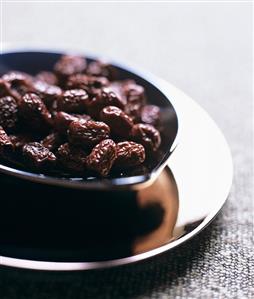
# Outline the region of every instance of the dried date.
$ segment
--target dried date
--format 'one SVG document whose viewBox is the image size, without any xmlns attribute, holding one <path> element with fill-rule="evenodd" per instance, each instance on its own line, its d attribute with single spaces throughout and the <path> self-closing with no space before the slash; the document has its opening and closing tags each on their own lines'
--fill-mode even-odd
<svg viewBox="0 0 254 299">
<path fill-rule="evenodd" d="M 18 106 L 18 110 L 19 116 L 27 126 L 29 126 L 30 130 L 37 130 L 41 132 L 43 132 L 47 131 L 52 124 L 52 117 L 45 105 L 38 95 L 34 93 L 26 93 L 21 99 Z"/>
<path fill-rule="evenodd" d="M 61 96 L 62 92 L 61 88 L 57 86 L 53 85 L 49 85 L 48 83 L 41 81 L 36 81 L 33 86 L 34 86 L 34 90 L 40 97 L 43 101 L 45 105 L 46 105 L 48 109 L 51 109 L 54 101 L 55 101 Z"/>
<path fill-rule="evenodd" d="M 105 107 L 108 106 L 115 106 L 120 108 L 124 107 L 123 103 L 119 97 L 113 92 L 109 89 L 107 88 L 103 88 L 97 95 L 87 102 L 87 110 L 90 115 L 96 119 L 99 119 L 101 110 Z"/>
<path fill-rule="evenodd" d="M 69 77 L 65 87 L 68 89 L 83 89 L 87 91 L 90 95 L 94 95 L 98 93 L 101 88 L 108 86 L 109 82 L 107 78 L 103 77 L 88 76 L 84 74 L 77 74 Z"/>
<path fill-rule="evenodd" d="M 155 126 L 159 126 L 160 122 L 160 109 L 158 106 L 152 105 L 147 105 L 143 107 L 141 113 L 141 121 L 144 123 L 149 124 Z"/>
<path fill-rule="evenodd" d="M 144 161 L 146 156 L 145 155 L 145 151 L 144 147 L 140 144 L 130 141 L 125 141 L 123 142 L 119 142 L 117 145 L 117 158 L 114 165 L 118 168 L 125 169 L 142 164 Z"/>
<path fill-rule="evenodd" d="M 54 132 L 47 136 L 40 142 L 43 146 L 47 148 L 51 151 L 53 151 L 57 149 L 63 142 L 63 139 L 58 133 Z"/>
<path fill-rule="evenodd" d="M 41 81 L 46 83 L 50 85 L 58 85 L 58 80 L 55 74 L 51 72 L 47 71 L 42 71 L 38 73 L 35 78 L 39 81 Z"/>
<path fill-rule="evenodd" d="M 148 152 L 152 151 L 152 152 L 156 151 L 159 147 L 161 143 L 161 139 L 160 132 L 151 125 L 145 124 L 135 124 L 132 129 L 131 134 L 133 140 L 143 145 Z"/>
<path fill-rule="evenodd" d="M 15 88 L 17 86 L 24 84 L 24 85 L 32 83 L 33 79 L 32 76 L 29 75 L 23 72 L 15 71 L 10 71 L 2 76 L 2 79 L 7 82 L 11 84 L 11 87 Z"/>
<path fill-rule="evenodd" d="M 71 122 L 76 121 L 86 121 L 91 119 L 92 118 L 88 115 L 84 114 L 80 115 L 76 114 L 69 114 L 65 112 L 61 111 L 59 112 L 57 112 L 54 117 L 54 125 L 56 130 L 60 133 L 65 135 L 67 132 L 67 130 Z"/>
<path fill-rule="evenodd" d="M 68 139 L 70 143 L 77 146 L 85 147 L 91 147 L 95 145 L 104 139 L 108 138 L 110 133 L 110 129 L 107 124 L 106 124 L 102 122 L 97 122 L 90 120 L 86 121 L 74 121 L 69 125 L 68 134 Z"/>
<path fill-rule="evenodd" d="M 133 125 L 133 122 L 131 118 L 119 108 L 114 106 L 108 106 L 104 108 L 103 109 L 100 114 L 100 119 L 104 122 L 109 126 L 112 133 L 113 134 L 118 136 L 127 138 L 128 137 Z"/>
<path fill-rule="evenodd" d="M 109 139 L 107 139 L 102 141 L 94 147 L 92 151 L 86 160 L 86 165 L 88 169 L 93 171 L 103 177 L 108 175 L 112 167 L 114 162 L 117 157 L 116 145 L 113 140 Z"/>
<path fill-rule="evenodd" d="M 65 169 L 71 172 L 80 174 L 84 172 L 85 168 L 86 162 L 87 153 L 83 149 L 72 146 L 68 143 L 63 143 L 58 149 L 56 154 L 58 158 L 59 162 L 60 165 Z"/>
<path fill-rule="evenodd" d="M 24 145 L 33 141 L 35 141 L 35 138 L 33 136 L 22 134 L 17 134 L 13 135 L 9 135 L 9 137 L 13 145 L 15 151 L 18 152 L 22 151 L 22 149 Z"/>
<path fill-rule="evenodd" d="M 145 102 L 145 91 L 143 87 L 139 85 L 132 81 L 126 81 L 123 85 L 123 90 L 127 98 L 127 101 L 130 103 L 139 103 L 144 104 Z"/>
<path fill-rule="evenodd" d="M 16 96 L 21 96 L 25 94 L 25 93 L 32 92 L 34 91 L 33 84 L 33 80 L 31 76 L 25 73 L 16 71 L 11 71 L 13 72 L 6 73 L 6 74 L 2 76 L 2 79 L 10 84 L 10 89 L 11 87 L 12 92 L 16 92 Z"/>
<path fill-rule="evenodd" d="M 94 61 L 90 63 L 87 68 L 87 74 L 94 76 L 106 77 L 107 78 L 111 81 L 115 79 L 117 76 L 117 72 L 115 68 L 111 65 L 105 62 L 101 61 Z"/>
<path fill-rule="evenodd" d="M 5 158 L 5 155 L 7 155 L 12 152 L 13 148 L 13 145 L 9 137 L 6 133 L 4 129 L 0 126 L 0 155 Z"/>
<path fill-rule="evenodd" d="M 86 68 L 86 61 L 83 57 L 71 55 L 63 55 L 56 63 L 54 67 L 54 71 L 60 79 L 61 80 L 65 80 L 70 76 L 78 73 L 82 73 Z"/>
<path fill-rule="evenodd" d="M 112 81 L 114 82 L 109 82 L 111 83 L 107 86 L 107 90 L 114 92 L 119 99 L 121 100 L 122 105 L 121 109 L 122 108 L 127 104 L 127 99 L 125 94 L 123 90 L 123 85 L 121 81 Z"/>
<path fill-rule="evenodd" d="M 32 167 L 36 169 L 43 169 L 50 168 L 55 165 L 56 160 L 56 156 L 47 148 L 42 145 L 41 143 L 37 142 L 34 142 L 24 145 L 23 150 L 23 155 L 26 162 Z"/>
<path fill-rule="evenodd" d="M 2 79 L 0 79 L 0 97 L 2 97 L 6 96 L 11 95 L 11 87 L 10 83 Z"/>
<path fill-rule="evenodd" d="M 58 111 L 63 111 L 71 113 L 82 113 L 86 111 L 86 104 L 88 100 L 88 95 L 86 91 L 81 89 L 74 89 L 70 90 L 67 90 L 63 93 L 61 97 L 58 97 L 57 106 Z"/>
<path fill-rule="evenodd" d="M 20 97 L 20 96 L 17 91 L 16 91 L 12 89 L 11 88 L 11 84 L 8 82 L 2 79 L 0 79 L 0 97 L 8 96 L 12 96 L 17 101 L 19 101 Z"/>
<path fill-rule="evenodd" d="M 139 121 L 140 119 L 141 114 L 141 110 L 145 103 L 145 97 L 144 88 L 141 86 L 136 84 L 131 81 L 127 81 L 123 86 L 124 93 L 126 97 L 127 101 L 127 105 L 125 107 L 125 112 L 131 117 L 132 117 L 135 122 Z"/>
<path fill-rule="evenodd" d="M 16 101 L 13 97 L 9 96 L 5 96 L 5 97 L 0 98 L 0 126 L 2 126 L 5 130 L 12 129 L 16 126 L 18 119 L 18 107 Z"/>
</svg>

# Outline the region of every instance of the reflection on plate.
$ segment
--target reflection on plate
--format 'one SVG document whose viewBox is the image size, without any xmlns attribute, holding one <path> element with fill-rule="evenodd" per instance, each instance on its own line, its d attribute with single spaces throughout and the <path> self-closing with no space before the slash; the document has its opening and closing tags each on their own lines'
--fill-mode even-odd
<svg viewBox="0 0 254 299">
<path fill-rule="evenodd" d="M 157 211 L 157 215 L 161 215 L 157 219 L 159 225 L 152 230 L 143 235 L 137 236 L 133 243 L 132 250 L 133 254 L 137 254 L 145 252 L 158 247 L 162 245 L 166 244 L 172 241 L 176 238 L 180 236 L 181 230 L 174 231 L 178 213 L 178 208 L 179 204 L 178 197 L 178 192 L 176 184 L 173 175 L 168 169 L 164 170 L 160 176 L 151 186 L 141 190 L 137 194 L 137 201 L 138 205 L 142 210 L 146 210 L 150 213 L 149 217 L 146 221 L 147 223 L 151 223 L 152 210 L 153 212 Z"/>
<path fill-rule="evenodd" d="M 0 245 L 2 254 L 28 259 L 32 256 L 34 259 L 62 261 L 101 261 L 118 258 L 125 258 L 131 255 L 142 253 L 170 242 L 173 238 L 178 209 L 178 191 L 172 174 L 168 168 L 160 176 L 153 185 L 137 192 L 123 192 L 91 193 L 78 190 L 66 190 L 53 187 L 43 187 L 39 189 L 30 184 L 18 183 L 13 188 L 13 182 L 2 176 L 1 182 L 5 180 L 4 191 L 9 193 L 11 197 L 5 197 L 2 201 L 2 207 L 5 212 L 0 221 L 1 232 L 0 237 Z M 23 201 L 16 195 L 23 194 Z M 54 193 L 54 198 L 49 196 Z"/>
</svg>

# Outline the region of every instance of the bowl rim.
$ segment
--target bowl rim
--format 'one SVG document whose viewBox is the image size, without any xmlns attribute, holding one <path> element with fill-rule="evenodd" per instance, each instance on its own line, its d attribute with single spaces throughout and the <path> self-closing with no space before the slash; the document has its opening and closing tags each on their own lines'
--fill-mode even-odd
<svg viewBox="0 0 254 299">
<path fill-rule="evenodd" d="M 128 177 L 98 180 L 94 181 L 84 180 L 81 178 L 74 179 L 54 177 L 48 175 L 40 174 L 14 168 L 0 163 L 0 173 L 32 182 L 37 183 L 54 186 L 77 189 L 92 190 L 137 190 L 144 188 L 152 184 L 160 174 L 164 168 L 166 166 L 171 155 L 177 147 L 179 143 L 180 127 L 179 122 L 179 118 L 175 104 L 174 99 L 170 97 L 170 93 L 166 82 L 147 71 L 127 64 L 104 56 L 86 54 L 76 51 L 65 49 L 60 50 L 51 49 L 47 50 L 47 49 L 28 48 L 22 49 L 17 48 L 8 50 L 2 52 L 0 56 L 11 54 L 33 53 L 50 54 L 59 54 L 57 55 L 69 54 L 83 56 L 93 60 L 98 59 L 102 59 L 117 67 L 132 73 L 143 79 L 155 87 L 161 93 L 165 96 L 171 105 L 175 113 L 177 127 L 176 134 L 172 145 L 163 158 L 163 162 L 161 163 L 151 171 L 148 174 Z"/>
</svg>

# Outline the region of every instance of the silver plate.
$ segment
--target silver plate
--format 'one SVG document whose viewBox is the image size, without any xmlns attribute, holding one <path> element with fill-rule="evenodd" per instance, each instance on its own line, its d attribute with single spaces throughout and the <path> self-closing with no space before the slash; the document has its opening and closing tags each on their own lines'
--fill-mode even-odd
<svg viewBox="0 0 254 299">
<path fill-rule="evenodd" d="M 232 182 L 233 171 L 231 154 L 225 139 L 215 123 L 202 108 L 186 95 L 171 85 L 161 80 L 159 84 L 162 89 L 168 92 L 179 117 L 179 133 L 181 141 L 169 160 L 168 166 L 172 172 L 169 177 L 170 193 L 164 198 L 168 198 L 167 205 L 170 211 L 158 227 L 144 236 L 136 238 L 132 245 L 132 254 L 126 257 L 94 261 L 81 260 L 73 262 L 67 259 L 63 261 L 31 259 L 25 259 L 6 254 L 0 257 L 0 264 L 6 266 L 40 270 L 61 271 L 86 270 L 112 267 L 135 262 L 151 257 L 174 248 L 185 242 L 197 234 L 211 222 L 220 210 L 225 202 L 229 193 Z M 148 187 L 154 189 L 139 192 L 150 194 L 154 191 L 158 196 L 159 201 L 163 193 L 163 180 L 164 172 L 154 186 Z M 140 205 L 144 204 L 142 198 L 146 199 L 146 195 L 139 195 Z"/>
</svg>

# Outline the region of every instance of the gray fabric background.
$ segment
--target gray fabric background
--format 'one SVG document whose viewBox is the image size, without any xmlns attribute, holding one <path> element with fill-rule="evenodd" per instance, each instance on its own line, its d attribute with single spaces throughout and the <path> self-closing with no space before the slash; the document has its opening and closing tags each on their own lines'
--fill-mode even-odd
<svg viewBox="0 0 254 299">
<path fill-rule="evenodd" d="M 141 263 L 109 270 L 71 274 L 51 274 L 9 269 L 2 269 L 0 273 L 0 299 L 25 298 L 76 298 L 225 298 L 254 298 L 253 213 L 253 137 L 252 68 L 252 8 L 250 3 L 157 3 L 113 4 L 71 3 L 54 4 L 44 3 L 10 3 L 6 0 L 3 4 L 2 27 L 4 45 L 10 43 L 29 46 L 39 45 L 49 47 L 69 46 L 91 52 L 102 53 L 141 66 L 171 82 L 191 96 L 205 108 L 216 121 L 224 133 L 231 147 L 235 167 L 234 181 L 229 200 L 221 213 L 210 227 L 192 240 L 174 251 Z"/>
</svg>

